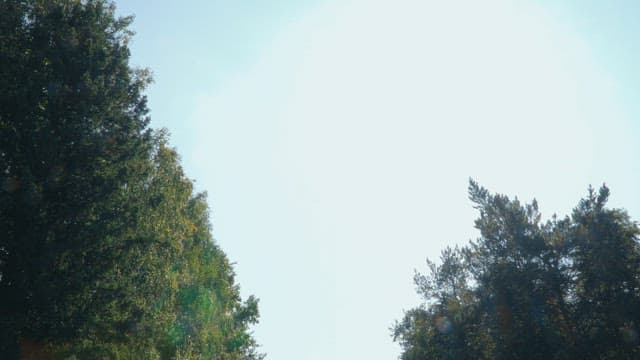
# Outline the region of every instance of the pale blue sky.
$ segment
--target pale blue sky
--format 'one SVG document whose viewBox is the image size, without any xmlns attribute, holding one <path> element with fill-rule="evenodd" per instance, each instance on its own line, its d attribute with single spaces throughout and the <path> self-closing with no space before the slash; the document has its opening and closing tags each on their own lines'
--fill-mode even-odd
<svg viewBox="0 0 640 360">
<path fill-rule="evenodd" d="M 443 246 L 464 243 L 477 235 L 472 226 L 475 215 L 466 196 L 467 178 L 472 177 L 491 190 L 528 200 L 536 196 L 545 215 L 568 213 L 591 184 L 607 183 L 612 189 L 611 205 L 627 208 L 636 220 L 640 214 L 640 142 L 640 44 L 639 1 L 461 1 L 394 0 L 222 1 L 123 1 L 118 1 L 119 13 L 137 15 L 133 27 L 137 34 L 132 43 L 133 64 L 151 67 L 156 81 L 148 90 L 153 127 L 167 127 L 181 156 L 188 176 L 195 179 L 198 189 L 208 191 L 215 237 L 234 263 L 243 294 L 260 297 L 262 318 L 254 333 L 270 359 L 395 359 L 400 352 L 387 329 L 409 308 L 420 304 L 412 283 L 413 269 L 424 270 L 424 258 L 436 258 Z"/>
</svg>

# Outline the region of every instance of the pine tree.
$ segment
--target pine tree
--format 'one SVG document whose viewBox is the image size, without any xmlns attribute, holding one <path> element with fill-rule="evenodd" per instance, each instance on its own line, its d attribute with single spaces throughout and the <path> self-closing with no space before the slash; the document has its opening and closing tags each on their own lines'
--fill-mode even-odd
<svg viewBox="0 0 640 360">
<path fill-rule="evenodd" d="M 424 305 L 406 312 L 404 319 L 393 327 L 393 337 L 403 348 L 402 359 L 608 359 L 635 358 L 640 354 L 638 333 L 640 301 L 640 266 L 639 229 L 623 210 L 605 208 L 609 190 L 603 186 L 597 194 L 591 188 L 587 197 L 579 202 L 572 216 L 541 223 L 536 201 L 526 205 L 502 195 L 495 195 L 471 181 L 469 189 L 470 198 L 480 214 L 475 224 L 481 236 L 464 247 L 443 250 L 440 266 L 428 261 L 429 275 L 416 274 L 415 282 L 425 301 Z"/>
</svg>

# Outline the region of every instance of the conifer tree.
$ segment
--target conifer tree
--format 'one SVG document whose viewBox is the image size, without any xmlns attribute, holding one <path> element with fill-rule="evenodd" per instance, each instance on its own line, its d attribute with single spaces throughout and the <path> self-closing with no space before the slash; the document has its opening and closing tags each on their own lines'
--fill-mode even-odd
<svg viewBox="0 0 640 360">
<path fill-rule="evenodd" d="M 11 359 L 28 353 L 57 358 L 190 358 L 251 359 L 260 357 L 247 326 L 257 320 L 257 302 L 253 297 L 242 303 L 229 261 L 211 237 L 205 196 L 194 193 L 191 181 L 184 175 L 176 152 L 168 146 L 166 132 L 150 130 L 144 87 L 151 81 L 148 70 L 130 68 L 128 42 L 132 34 L 127 28 L 133 18 L 116 18 L 113 3 L 100 0 L 0 0 L 0 197 L 0 353 Z"/>
<path fill-rule="evenodd" d="M 415 282 L 425 301 L 423 305 L 406 312 L 404 318 L 393 327 L 393 337 L 403 348 L 402 359 L 629 359 L 640 356 L 639 326 L 640 292 L 640 266 L 639 229 L 623 210 L 605 208 L 610 190 L 603 186 L 597 193 L 592 189 L 575 209 L 571 217 L 556 218 L 542 224 L 536 201 L 524 205 L 505 196 L 492 194 L 471 180 L 468 194 L 480 214 L 475 224 L 481 236 L 464 247 L 443 250 L 440 266 L 428 261 L 429 275 L 416 274 Z"/>
</svg>

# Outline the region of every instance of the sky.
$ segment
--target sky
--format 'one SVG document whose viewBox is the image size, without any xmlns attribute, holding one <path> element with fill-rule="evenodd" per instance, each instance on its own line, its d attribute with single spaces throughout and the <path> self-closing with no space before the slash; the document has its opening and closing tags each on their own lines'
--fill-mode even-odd
<svg viewBox="0 0 640 360">
<path fill-rule="evenodd" d="M 118 14 L 135 14 L 131 64 L 152 69 L 156 81 L 147 89 L 153 127 L 168 127 L 187 174 L 208 195 L 215 238 L 234 264 L 243 297 L 253 294 L 260 298 L 261 321 L 252 331 L 269 359 L 397 359 L 401 348 L 392 341 L 389 328 L 407 310 L 420 304 L 412 282 L 414 271 L 426 271 L 425 259 L 437 259 L 443 247 L 466 243 L 479 235 L 472 225 L 476 215 L 466 194 L 470 176 L 490 190 L 529 202 L 536 197 L 544 216 L 569 214 L 590 185 L 611 187 L 610 206 L 626 208 L 634 219 L 640 219 L 640 141 L 640 44 L 639 1 L 466 0 L 307 0 L 167 1 L 117 0 Z"/>
</svg>

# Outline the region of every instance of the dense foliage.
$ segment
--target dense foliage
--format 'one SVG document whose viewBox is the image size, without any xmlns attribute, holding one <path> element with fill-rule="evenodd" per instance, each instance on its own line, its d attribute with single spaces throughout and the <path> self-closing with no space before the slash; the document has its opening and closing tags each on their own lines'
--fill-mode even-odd
<svg viewBox="0 0 640 360">
<path fill-rule="evenodd" d="M 132 18 L 116 18 L 112 3 L 99 0 L 0 0 L 0 215 L 0 353 L 4 359 L 31 356 L 39 358 L 119 359 L 248 359 L 261 358 L 247 327 L 258 320 L 257 301 L 252 297 L 242 303 L 232 269 L 224 253 L 212 241 L 205 195 L 194 193 L 191 181 L 184 176 L 176 152 L 168 146 L 165 132 L 150 130 L 144 89 L 150 80 L 148 71 L 130 68 L 127 42 L 132 34 L 126 29 Z"/>
<path fill-rule="evenodd" d="M 640 359 L 640 345 L 638 333 L 640 322 L 640 267 L 639 228 L 623 210 L 605 208 L 609 191 L 604 185 L 598 192 L 590 189 L 587 197 L 580 201 L 570 217 L 542 222 L 536 202 L 525 205 L 501 195 L 493 195 L 472 181 L 469 188 L 470 198 L 481 214 L 475 224 L 482 236 L 464 247 L 448 248 L 443 251 L 439 265 L 428 261 L 429 274 L 416 273 L 415 280 L 418 292 L 425 298 L 424 305 L 406 312 L 404 318 L 393 327 L 393 335 L 403 348 L 401 359 Z"/>
</svg>

